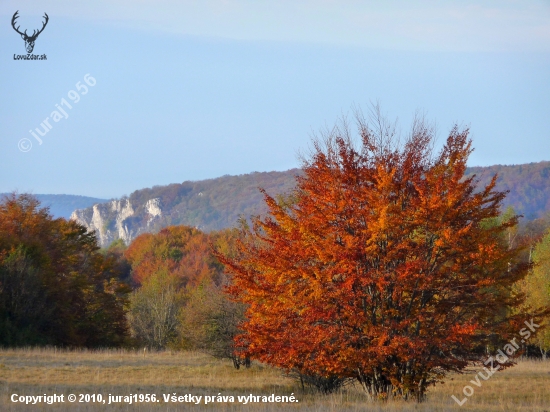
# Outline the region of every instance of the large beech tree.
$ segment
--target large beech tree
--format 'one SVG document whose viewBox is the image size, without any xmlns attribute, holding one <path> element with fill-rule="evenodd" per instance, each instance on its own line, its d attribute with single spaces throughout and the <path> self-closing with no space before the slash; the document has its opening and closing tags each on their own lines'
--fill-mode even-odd
<svg viewBox="0 0 550 412">
<path fill-rule="evenodd" d="M 229 291 L 235 300 L 247 305 L 246 320 L 236 341 L 240 354 L 287 370 L 329 379 L 349 377 L 356 379 L 372 399 L 393 396 L 422 400 L 428 386 L 442 380 L 451 371 L 462 371 L 469 363 L 486 359 L 484 348 L 498 336 L 506 339 L 525 319 L 510 315 L 509 307 L 518 304 L 523 297 L 512 294 L 512 285 L 526 274 L 527 265 L 519 262 L 518 250 L 503 242 L 505 231 L 517 224 L 517 216 L 497 224 L 484 224 L 498 216 L 505 193 L 495 191 L 496 175 L 486 187 L 476 188 L 476 177 L 464 178 L 467 159 L 472 150 L 467 129 L 453 128 L 439 154 L 432 153 L 434 130 L 421 120 L 415 121 L 408 137 L 400 141 L 391 125 L 375 114 L 373 127 L 358 116 L 359 142 L 355 143 L 346 124 L 314 140 L 312 154 L 303 161 L 304 175 L 297 177 L 297 188 L 289 197 L 277 200 L 264 193 L 269 212 L 266 218 L 255 217 L 250 226 L 244 225 L 237 257 L 219 256 L 234 278 Z"/>
</svg>

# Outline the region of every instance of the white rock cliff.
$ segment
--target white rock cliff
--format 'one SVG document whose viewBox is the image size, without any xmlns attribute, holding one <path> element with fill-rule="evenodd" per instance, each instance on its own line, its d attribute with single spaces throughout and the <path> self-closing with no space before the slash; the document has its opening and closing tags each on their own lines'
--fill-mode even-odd
<svg viewBox="0 0 550 412">
<path fill-rule="evenodd" d="M 138 207 L 134 208 L 129 199 L 113 200 L 107 203 L 96 204 L 90 209 L 78 209 L 73 212 L 70 219 L 75 221 L 84 226 L 90 231 L 95 231 L 100 247 L 108 247 L 114 240 L 122 239 L 127 245 L 140 234 L 154 230 L 154 222 L 163 216 L 159 197 L 147 201 L 142 208 Z M 141 208 L 147 220 L 146 228 L 137 224 L 135 228 L 130 218 L 139 217 L 135 212 Z"/>
</svg>

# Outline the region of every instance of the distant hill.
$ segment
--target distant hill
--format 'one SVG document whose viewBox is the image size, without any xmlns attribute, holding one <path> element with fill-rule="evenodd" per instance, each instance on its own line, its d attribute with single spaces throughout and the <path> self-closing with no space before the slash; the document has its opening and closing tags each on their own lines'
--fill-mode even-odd
<svg viewBox="0 0 550 412">
<path fill-rule="evenodd" d="M 301 173 L 300 168 L 284 172 L 258 172 L 237 176 L 224 176 L 219 178 L 200 181 L 187 181 L 182 183 L 137 190 L 127 197 L 102 203 L 75 211 L 71 217 L 97 233 L 101 246 L 107 246 L 113 241 L 120 238 L 128 243 L 141 233 L 154 232 L 165 226 L 181 224 L 197 227 L 206 231 L 215 230 L 235 226 L 239 217 L 266 213 L 266 208 L 257 187 L 264 187 L 270 195 L 291 191 L 295 184 L 295 176 Z M 467 170 L 468 177 L 475 173 L 481 184 L 486 185 L 495 173 L 499 175 L 497 190 L 511 190 L 504 203 L 504 207 L 513 206 L 517 213 L 524 214 L 526 218 L 531 219 L 543 216 L 550 207 L 550 162 L 541 162 L 528 164 L 509 166 L 472 167 Z"/>
<path fill-rule="evenodd" d="M 42 207 L 50 207 L 50 213 L 56 218 L 62 217 L 68 219 L 69 219 L 72 213 L 77 209 L 82 209 L 90 207 L 98 203 L 102 203 L 107 201 L 107 199 L 103 199 L 83 196 L 75 195 L 67 195 L 63 194 L 59 195 L 47 194 L 36 194 L 35 196 L 40 202 Z M 0 197 L 8 194 L 5 193 L 1 193 Z"/>
<path fill-rule="evenodd" d="M 508 190 L 510 191 L 508 195 L 503 203 L 505 207 L 509 206 L 513 206 L 517 213 L 523 214 L 526 219 L 531 220 L 545 215 L 547 211 L 550 211 L 550 161 L 542 161 L 544 162 L 515 165 L 497 165 L 486 167 L 472 167 L 467 169 L 467 175 L 476 174 L 481 186 L 488 184 L 494 175 L 498 173 L 497 189 L 501 191 Z"/>
<path fill-rule="evenodd" d="M 90 229 L 96 231 L 101 245 L 106 246 L 115 240 L 121 238 L 128 244 L 141 233 L 154 232 L 165 226 L 181 224 L 196 227 L 205 231 L 216 230 L 236 226 L 239 217 L 265 213 L 267 209 L 263 202 L 263 196 L 257 188 L 262 187 L 271 195 L 288 192 L 295 186 L 295 176 L 301 173 L 300 168 L 282 172 L 257 172 L 236 176 L 227 175 L 219 178 L 199 181 L 187 181 L 182 183 L 137 190 L 127 197 L 101 204 L 82 210 L 76 210 L 71 217 Z"/>
</svg>

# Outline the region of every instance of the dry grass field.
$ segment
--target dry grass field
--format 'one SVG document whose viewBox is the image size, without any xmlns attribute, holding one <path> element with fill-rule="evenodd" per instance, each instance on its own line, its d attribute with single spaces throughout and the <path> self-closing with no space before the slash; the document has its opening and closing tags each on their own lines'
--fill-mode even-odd
<svg viewBox="0 0 550 412">
<path fill-rule="evenodd" d="M 430 389 L 427 402 L 420 404 L 392 401 L 381 403 L 368 403 L 359 388 L 348 387 L 340 393 L 327 396 L 302 390 L 296 382 L 282 376 L 279 371 L 255 364 L 249 369 L 234 370 L 230 362 L 220 361 L 199 353 L 181 352 L 144 353 L 120 350 L 90 351 L 62 351 L 50 349 L 0 350 L 0 411 L 170 411 L 193 410 L 230 411 L 236 410 L 260 411 L 274 411 L 282 408 L 299 411 L 380 411 L 389 412 L 497 411 L 550 412 L 550 361 L 520 361 L 516 367 L 497 373 L 478 387 L 468 382 L 476 376 L 474 371 L 453 378 L 446 383 Z M 235 403 L 216 403 L 204 405 L 204 397 L 200 405 L 185 403 L 164 403 L 162 394 L 211 396 L 222 395 L 235 397 Z M 26 395 L 55 394 L 64 394 L 65 403 L 28 405 L 10 402 L 11 394 Z M 238 402 L 237 395 L 272 395 L 295 395 L 299 402 L 283 404 L 255 403 L 244 405 Z M 161 402 L 132 404 L 120 403 L 108 405 L 108 395 L 148 394 L 156 394 Z M 107 404 L 67 402 L 68 394 L 102 394 Z M 453 394 L 463 399 L 462 388 L 468 384 L 474 388 L 474 393 L 463 406 L 459 406 L 450 398 Z"/>
</svg>

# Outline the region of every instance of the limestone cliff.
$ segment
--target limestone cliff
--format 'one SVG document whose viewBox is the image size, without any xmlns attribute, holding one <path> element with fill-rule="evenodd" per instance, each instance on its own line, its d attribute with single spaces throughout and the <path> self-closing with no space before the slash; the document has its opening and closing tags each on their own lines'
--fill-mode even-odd
<svg viewBox="0 0 550 412">
<path fill-rule="evenodd" d="M 134 208 L 129 198 L 124 198 L 119 200 L 112 200 L 106 203 L 95 204 L 91 208 L 75 210 L 71 216 L 71 219 L 96 232 L 100 246 L 105 247 L 118 239 L 122 239 L 128 245 L 133 239 L 142 233 L 153 231 L 158 228 L 154 225 L 162 216 L 162 210 L 160 204 L 160 199 L 156 198 L 150 199 L 141 207 Z M 144 219 L 147 221 L 145 225 L 138 224 Z"/>
<path fill-rule="evenodd" d="M 261 187 L 273 195 L 289 191 L 295 184 L 295 175 L 301 172 L 296 169 L 285 172 L 252 173 L 238 176 L 224 176 L 219 178 L 195 182 L 187 181 L 182 183 L 137 190 L 128 197 L 97 204 L 87 208 L 73 211 L 71 218 L 91 230 L 95 231 L 101 247 L 106 247 L 116 240 L 121 238 L 127 245 L 141 233 L 155 232 L 167 226 L 180 224 L 194 227 L 207 231 L 235 226 L 240 216 L 258 215 L 266 211 L 262 193 L 257 188 Z"/>
</svg>

